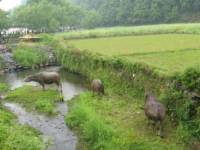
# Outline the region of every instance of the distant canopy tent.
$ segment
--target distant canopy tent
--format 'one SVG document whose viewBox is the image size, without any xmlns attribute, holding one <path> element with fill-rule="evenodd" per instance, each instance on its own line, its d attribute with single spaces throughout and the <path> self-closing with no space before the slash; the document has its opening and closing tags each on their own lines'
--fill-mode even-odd
<svg viewBox="0 0 200 150">
<path fill-rule="evenodd" d="M 26 35 L 22 37 L 20 37 L 20 41 L 21 40 L 25 42 L 37 42 L 41 40 L 41 38 L 31 34 L 27 34 L 29 35 Z"/>
</svg>

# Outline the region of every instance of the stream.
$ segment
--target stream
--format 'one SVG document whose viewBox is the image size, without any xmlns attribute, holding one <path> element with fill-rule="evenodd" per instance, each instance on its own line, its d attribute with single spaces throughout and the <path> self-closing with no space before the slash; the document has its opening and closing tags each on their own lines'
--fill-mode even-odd
<svg viewBox="0 0 200 150">
<path fill-rule="evenodd" d="M 18 104 L 14 103 L 3 102 L 4 106 L 16 115 L 20 124 L 27 124 L 41 132 L 43 138 L 45 142 L 48 146 L 47 150 L 75 150 L 76 148 L 77 138 L 73 132 L 67 127 L 65 123 L 64 118 L 67 113 L 68 109 L 66 102 L 68 100 L 69 100 L 77 95 L 78 95 L 85 90 L 84 86 L 84 78 L 80 77 L 80 76 L 69 73 L 65 71 L 60 71 L 63 89 L 63 94 L 65 101 L 65 103 L 57 103 L 56 111 L 57 109 L 58 113 L 59 114 L 54 117 L 48 117 L 44 115 L 39 114 L 35 112 L 28 112 L 22 107 Z M 30 71 L 26 71 L 17 73 L 13 73 L 7 74 L 0 79 L 0 81 L 3 80 L 7 82 L 12 90 L 13 90 L 20 87 L 24 85 L 30 84 L 34 86 L 40 86 L 36 83 L 24 83 L 24 78 L 28 75 L 32 74 L 39 71 L 35 71 L 29 70 Z M 58 71 L 60 67 L 50 67 L 40 71 Z"/>
</svg>

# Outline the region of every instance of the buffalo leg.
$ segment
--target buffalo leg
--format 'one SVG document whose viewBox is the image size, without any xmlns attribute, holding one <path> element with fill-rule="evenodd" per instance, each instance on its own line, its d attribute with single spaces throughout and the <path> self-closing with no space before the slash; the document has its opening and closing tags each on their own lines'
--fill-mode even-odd
<svg viewBox="0 0 200 150">
<path fill-rule="evenodd" d="M 161 136 L 159 137 L 163 138 L 163 121 L 159 121 L 158 136 Z"/>
<path fill-rule="evenodd" d="M 42 84 L 43 91 L 45 91 L 45 86 L 46 85 Z"/>
<path fill-rule="evenodd" d="M 59 90 L 62 96 L 63 91 L 62 93 L 62 84 L 60 82 L 56 82 L 57 88 L 58 86 L 58 92 Z"/>
</svg>

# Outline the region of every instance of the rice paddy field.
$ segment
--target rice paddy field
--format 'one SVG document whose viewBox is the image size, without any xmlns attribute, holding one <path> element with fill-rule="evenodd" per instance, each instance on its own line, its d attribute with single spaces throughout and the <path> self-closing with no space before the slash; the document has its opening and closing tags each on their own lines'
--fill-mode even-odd
<svg viewBox="0 0 200 150">
<path fill-rule="evenodd" d="M 137 62 L 141 62 L 149 65 L 155 68 L 159 72 L 164 73 L 168 75 L 171 75 L 177 72 L 183 72 L 186 68 L 191 67 L 195 67 L 200 65 L 200 35 L 196 34 L 157 34 L 155 35 L 138 35 L 113 37 L 97 38 L 79 39 L 67 40 L 66 43 L 82 50 L 87 50 L 94 53 L 99 53 L 103 55 L 110 56 L 116 56 L 125 59 L 134 63 Z"/>
</svg>

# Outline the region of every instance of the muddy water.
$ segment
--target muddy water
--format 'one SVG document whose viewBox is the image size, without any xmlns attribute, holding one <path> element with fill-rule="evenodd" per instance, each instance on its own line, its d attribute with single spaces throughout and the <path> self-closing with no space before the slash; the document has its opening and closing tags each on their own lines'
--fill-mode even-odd
<svg viewBox="0 0 200 150">
<path fill-rule="evenodd" d="M 35 112 L 28 112 L 18 104 L 5 102 L 4 105 L 11 111 L 18 116 L 19 123 L 23 124 L 27 124 L 34 128 L 35 128 L 40 131 L 43 135 L 44 139 L 46 143 L 50 143 L 47 149 L 50 150 L 75 150 L 76 148 L 77 138 L 74 134 L 66 125 L 64 121 L 64 117 L 67 113 L 68 109 L 66 103 L 58 103 L 57 106 L 58 115 L 54 117 L 49 117 L 39 114 Z M 79 77 L 79 76 L 62 71 L 60 72 L 62 80 L 63 92 L 65 100 L 66 101 L 70 99 L 84 91 L 86 89 L 81 85 L 84 85 L 84 79 Z M 24 77 L 31 74 L 35 72 L 36 71 L 27 71 L 25 72 L 9 74 L 5 75 L 2 80 L 6 81 L 10 86 L 12 90 L 22 86 L 28 83 L 24 83 Z M 45 71 L 56 71 L 60 68 L 54 67 L 49 68 L 45 69 Z M 38 84 L 34 83 L 29 83 L 34 86 L 38 86 Z M 40 88 L 42 87 L 37 87 Z"/>
</svg>

